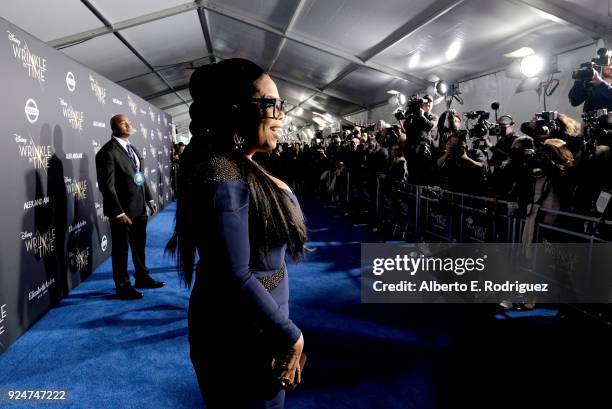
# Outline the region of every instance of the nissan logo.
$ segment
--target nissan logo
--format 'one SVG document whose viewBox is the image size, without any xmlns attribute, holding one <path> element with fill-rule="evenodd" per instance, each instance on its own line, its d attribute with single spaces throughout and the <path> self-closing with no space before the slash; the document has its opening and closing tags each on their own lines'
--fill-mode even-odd
<svg viewBox="0 0 612 409">
<path fill-rule="evenodd" d="M 74 76 L 72 72 L 68 72 L 66 76 L 66 83 L 69 91 L 72 92 L 74 91 L 76 86 L 76 82 Z"/>
<path fill-rule="evenodd" d="M 39 110 L 38 110 L 36 102 L 32 99 L 31 98 L 26 101 L 25 109 L 25 113 L 28 120 L 32 124 L 36 122 L 38 118 L 39 114 Z"/>
</svg>

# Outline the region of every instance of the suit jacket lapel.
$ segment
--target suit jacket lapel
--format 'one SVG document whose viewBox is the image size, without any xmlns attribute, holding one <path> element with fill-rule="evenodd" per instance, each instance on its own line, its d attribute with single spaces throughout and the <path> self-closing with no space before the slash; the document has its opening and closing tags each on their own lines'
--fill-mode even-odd
<svg viewBox="0 0 612 409">
<path fill-rule="evenodd" d="M 113 137 L 112 141 L 114 144 L 115 148 L 122 152 L 125 157 L 129 162 L 135 170 L 138 170 L 135 163 L 129 155 L 126 149 L 124 149 L 122 145 L 115 139 Z"/>
</svg>

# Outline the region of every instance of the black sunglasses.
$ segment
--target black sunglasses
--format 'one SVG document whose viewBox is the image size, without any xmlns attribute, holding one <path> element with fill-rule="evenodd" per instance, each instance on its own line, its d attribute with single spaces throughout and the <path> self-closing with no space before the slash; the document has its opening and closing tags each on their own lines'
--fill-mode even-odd
<svg viewBox="0 0 612 409">
<path fill-rule="evenodd" d="M 273 117 L 266 117 L 264 118 L 281 119 L 280 113 L 285 113 L 285 105 L 286 101 L 282 99 L 278 98 L 252 98 L 249 102 L 254 102 L 259 104 L 264 108 L 273 107 Z"/>
</svg>

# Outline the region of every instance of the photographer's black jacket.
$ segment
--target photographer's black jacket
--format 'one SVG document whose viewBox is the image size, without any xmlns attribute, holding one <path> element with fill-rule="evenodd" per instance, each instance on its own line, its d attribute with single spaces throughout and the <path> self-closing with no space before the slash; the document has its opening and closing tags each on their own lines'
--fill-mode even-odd
<svg viewBox="0 0 612 409">
<path fill-rule="evenodd" d="M 576 81 L 570 91 L 568 96 L 572 106 L 578 106 L 584 102 L 583 112 L 588 112 L 600 109 L 604 109 L 612 110 L 612 85 L 605 82 L 597 85 L 594 85 L 587 82 Z"/>
</svg>

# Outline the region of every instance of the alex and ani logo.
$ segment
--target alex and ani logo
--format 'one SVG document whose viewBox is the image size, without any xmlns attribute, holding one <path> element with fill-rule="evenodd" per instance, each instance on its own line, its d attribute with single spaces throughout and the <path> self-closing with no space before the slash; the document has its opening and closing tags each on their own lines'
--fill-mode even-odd
<svg viewBox="0 0 612 409">
<path fill-rule="evenodd" d="M 12 32 L 7 30 L 8 35 L 8 39 L 12 46 L 14 58 L 18 59 L 22 63 L 22 67 L 27 70 L 28 76 L 36 80 L 40 83 L 45 82 L 46 63 L 46 59 L 39 56 L 31 52 L 25 40 L 22 47 L 22 42 Z"/>
<path fill-rule="evenodd" d="M 36 145 L 32 139 L 28 141 L 24 138 L 17 134 L 13 134 L 15 138 L 15 141 L 18 145 L 20 157 L 28 160 L 28 162 L 32 164 L 35 169 L 45 169 L 49 167 L 49 161 L 53 153 L 52 146 L 48 145 Z"/>
<path fill-rule="evenodd" d="M 71 72 L 67 72 L 66 79 L 66 83 L 67 87 L 70 92 L 74 92 L 74 91 L 76 87 L 76 81 L 73 73 Z"/>
<path fill-rule="evenodd" d="M 89 79 L 91 84 L 91 88 L 95 95 L 99 103 L 104 104 L 105 104 L 106 94 L 106 89 L 98 84 L 97 80 L 92 77 L 94 76 L 90 75 L 89 74 Z"/>
<path fill-rule="evenodd" d="M 37 231 L 36 233 L 28 232 L 21 232 L 21 239 L 24 243 L 27 252 L 32 253 L 39 257 L 47 256 L 55 251 L 55 243 L 56 237 L 55 232 L 55 228 L 51 228 L 49 231 L 41 233 Z"/>
<path fill-rule="evenodd" d="M 65 181 L 67 193 L 72 195 L 77 200 L 82 200 L 87 198 L 87 191 L 88 189 L 87 184 L 87 180 L 80 180 L 82 181 L 73 180 L 65 176 Z"/>
<path fill-rule="evenodd" d="M 36 122 L 39 116 L 39 111 L 35 100 L 31 98 L 26 101 L 25 108 L 24 110 L 28 121 L 32 124 Z"/>
<path fill-rule="evenodd" d="M 89 264 L 89 258 L 90 248 L 88 247 L 82 250 L 76 249 L 73 251 L 69 251 L 69 259 L 72 267 L 77 271 L 81 271 L 86 268 Z"/>
<path fill-rule="evenodd" d="M 103 235 L 100 244 L 101 249 L 104 253 L 107 250 L 108 244 L 107 236 L 105 235 Z"/>
<path fill-rule="evenodd" d="M 137 105 L 132 99 L 129 94 L 127 97 L 129 107 L 133 115 L 136 115 L 138 111 L 138 109 Z"/>
<path fill-rule="evenodd" d="M 78 130 L 82 130 L 83 122 L 83 112 L 74 109 L 71 104 L 60 98 L 60 105 L 62 109 L 63 116 L 67 119 L 73 129 Z"/>
<path fill-rule="evenodd" d="M 49 204 L 50 200 L 49 196 L 44 196 L 46 197 L 38 198 L 33 200 L 27 201 L 24 204 L 24 211 L 27 210 L 40 206 Z"/>
</svg>

